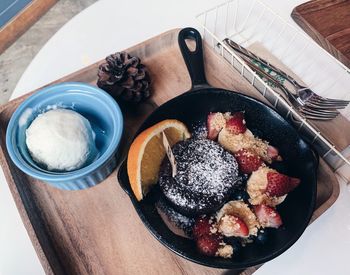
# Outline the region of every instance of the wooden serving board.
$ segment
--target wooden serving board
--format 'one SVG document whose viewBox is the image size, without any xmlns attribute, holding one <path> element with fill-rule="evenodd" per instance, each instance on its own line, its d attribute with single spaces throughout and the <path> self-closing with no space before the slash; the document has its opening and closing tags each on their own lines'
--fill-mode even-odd
<svg viewBox="0 0 350 275">
<path fill-rule="evenodd" d="M 300 5 L 295 8 L 292 13 L 292 17 L 301 28 L 307 33 L 321 46 L 336 58 L 350 68 L 350 1 L 346 0 L 313 0 Z"/>
<path fill-rule="evenodd" d="M 93 188 L 77 191 L 65 191 L 56 189 L 44 183 L 27 176 L 17 169 L 9 158 L 5 143 L 5 130 L 12 114 L 21 102 L 27 98 L 29 94 L 12 101 L 0 108 L 0 160 L 8 183 L 23 221 L 46 273 L 54 274 L 237 274 L 241 271 L 227 271 L 200 266 L 175 255 L 153 238 L 139 218 L 128 197 L 117 183 L 116 170 L 103 182 Z M 159 105 L 173 97 L 182 93 L 190 88 L 190 79 L 177 43 L 178 30 L 172 30 L 126 50 L 131 54 L 139 56 L 149 69 L 152 80 L 153 97 L 136 108 L 121 105 L 125 121 L 125 132 L 121 146 L 120 159 L 122 159 L 134 133 L 146 116 Z M 214 86 L 243 92 L 266 102 L 264 98 L 223 59 L 210 48 L 204 45 L 205 65 L 208 81 Z M 339 186 L 334 174 L 324 161 L 320 160 L 318 179 L 317 207 L 312 219 L 314 220 L 333 204 L 339 193 Z M 78 81 L 95 84 L 98 64 L 97 63 L 55 82 Z M 243 272 L 250 275 L 256 267 Z"/>
</svg>

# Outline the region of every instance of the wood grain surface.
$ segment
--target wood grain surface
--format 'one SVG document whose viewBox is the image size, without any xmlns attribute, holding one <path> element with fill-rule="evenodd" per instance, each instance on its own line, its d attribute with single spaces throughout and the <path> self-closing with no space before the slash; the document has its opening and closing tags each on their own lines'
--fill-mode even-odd
<svg viewBox="0 0 350 275">
<path fill-rule="evenodd" d="M 5 145 L 5 129 L 12 114 L 17 107 L 28 95 L 26 95 L 0 107 L 0 160 L 8 183 L 25 226 L 47 274 L 214 274 L 238 274 L 242 271 L 213 269 L 195 264 L 176 255 L 159 243 L 147 230 L 139 218 L 128 197 L 117 183 L 116 170 L 103 182 L 93 188 L 77 191 L 65 191 L 56 189 L 42 182 L 33 179 L 19 171 L 10 160 Z M 127 50 L 130 54 L 139 56 L 149 69 L 152 80 L 153 97 L 137 108 L 122 105 L 125 121 L 125 134 L 121 145 L 120 160 L 122 158 L 132 137 L 142 121 L 154 108 L 171 98 L 182 93 L 190 88 L 190 80 L 177 43 L 178 30 L 172 30 Z M 204 44 L 205 66 L 208 82 L 214 86 L 234 90 L 248 94 L 266 102 L 266 100 L 224 60 Z M 314 214 L 313 220 L 322 214 L 336 199 L 339 193 L 338 183 L 333 173 L 324 161 L 320 160 L 318 182 L 317 209 Z M 79 81 L 95 84 L 98 62 L 82 70 L 57 81 Z M 244 270 L 242 274 L 251 274 L 257 267 Z"/>
<path fill-rule="evenodd" d="M 292 17 L 300 27 L 314 39 L 314 40 L 331 54 L 348 67 L 350 67 L 350 0 L 315 0 L 300 5 L 295 8 L 292 13 Z"/>
</svg>

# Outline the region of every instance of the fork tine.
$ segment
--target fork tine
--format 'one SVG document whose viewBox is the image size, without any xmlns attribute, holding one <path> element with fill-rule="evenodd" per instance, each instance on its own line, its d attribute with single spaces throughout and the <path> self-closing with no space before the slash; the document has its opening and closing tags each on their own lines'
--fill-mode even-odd
<svg viewBox="0 0 350 275">
<path fill-rule="evenodd" d="M 333 119 L 337 117 L 335 116 L 323 116 L 311 114 L 306 113 L 302 112 L 301 113 L 301 114 L 309 117 L 317 118 L 325 120 L 328 119 Z"/>
<path fill-rule="evenodd" d="M 346 103 L 335 103 L 323 101 L 324 102 L 320 101 L 310 101 L 313 102 L 315 104 L 322 106 L 329 106 L 333 108 L 338 108 L 343 109 L 341 108 L 345 108 L 349 105 Z"/>
<path fill-rule="evenodd" d="M 343 109 L 344 107 L 342 106 L 327 104 L 314 103 L 313 101 L 307 101 L 304 105 L 309 107 L 312 108 L 322 110 L 330 110 Z"/>
<path fill-rule="evenodd" d="M 346 106 L 342 106 L 331 104 L 323 104 L 311 102 L 307 101 L 309 102 L 307 102 L 304 104 L 313 108 L 320 109 L 342 109 L 346 108 Z"/>
<path fill-rule="evenodd" d="M 342 109 L 345 107 L 340 106 L 330 105 L 320 104 L 316 103 L 316 104 L 312 102 L 308 101 L 303 105 L 305 106 L 316 109 L 323 110 L 331 110 L 336 111 L 338 109 Z"/>
<path fill-rule="evenodd" d="M 302 109 L 306 109 L 311 111 L 310 112 L 320 113 L 332 115 L 337 115 L 341 113 L 335 109 L 318 109 L 312 108 L 308 106 L 303 105 L 305 106 L 301 107 Z"/>
<path fill-rule="evenodd" d="M 332 109 L 336 110 L 338 109 L 342 109 L 346 108 L 346 106 L 342 106 L 329 104 L 328 105 L 322 104 L 317 104 L 316 102 L 316 104 L 308 102 L 308 103 L 305 104 L 307 105 L 314 108 L 319 109 L 327 110 L 328 109 Z"/>
<path fill-rule="evenodd" d="M 304 105 L 304 106 L 308 106 L 306 107 L 320 110 L 332 110 L 334 111 L 338 109 L 342 109 L 345 108 L 341 106 L 327 105 L 319 104 L 307 101 Z"/>
<path fill-rule="evenodd" d="M 320 96 L 316 94 L 315 93 L 312 97 L 322 100 L 328 101 L 341 102 L 345 102 L 349 103 L 350 101 L 350 100 L 344 99 L 337 99 L 325 97 Z"/>
<path fill-rule="evenodd" d="M 306 115 L 308 115 L 321 118 L 334 118 L 339 114 L 335 113 L 326 113 L 313 110 L 305 108 L 300 108 L 300 112 Z"/>
<path fill-rule="evenodd" d="M 342 104 L 346 104 L 346 105 L 350 103 L 350 101 L 344 100 L 338 100 L 326 98 L 321 99 L 320 101 L 332 103 Z"/>
<path fill-rule="evenodd" d="M 314 96 L 308 99 L 312 100 L 326 103 L 327 103 L 345 104 L 345 105 L 349 104 L 349 101 L 345 100 L 341 100 L 326 98 L 314 97 Z"/>
<path fill-rule="evenodd" d="M 336 116 L 324 116 L 312 114 L 307 113 L 303 112 L 300 113 L 306 117 L 314 119 L 317 119 L 328 120 L 336 118 Z"/>
<path fill-rule="evenodd" d="M 323 109 L 313 108 L 305 105 L 300 108 L 300 109 L 307 110 L 314 113 L 323 114 L 331 114 L 338 115 L 339 113 L 340 112 L 335 109 Z"/>
<path fill-rule="evenodd" d="M 305 118 L 312 120 L 326 121 L 334 119 L 332 118 L 334 117 L 328 118 L 330 117 L 323 118 L 325 117 L 320 117 L 316 116 L 308 115 L 303 114 Z"/>
<path fill-rule="evenodd" d="M 336 103 L 345 104 L 349 104 L 350 102 L 349 100 L 334 99 L 322 97 L 320 96 L 313 96 L 310 98 L 320 101 L 325 102 Z"/>
<path fill-rule="evenodd" d="M 312 99 L 310 99 L 306 101 L 305 104 L 310 104 L 308 105 L 315 107 L 313 108 L 317 108 L 338 109 L 344 109 L 349 104 L 340 104 L 336 103 L 324 102 Z"/>
</svg>

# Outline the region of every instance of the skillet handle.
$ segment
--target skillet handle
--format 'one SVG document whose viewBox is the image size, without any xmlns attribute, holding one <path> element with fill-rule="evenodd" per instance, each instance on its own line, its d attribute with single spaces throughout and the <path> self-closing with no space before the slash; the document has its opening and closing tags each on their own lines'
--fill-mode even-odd
<svg viewBox="0 0 350 275">
<path fill-rule="evenodd" d="M 206 79 L 204 69 L 203 54 L 202 43 L 202 39 L 200 33 L 196 29 L 188 27 L 190 28 L 185 28 L 180 31 L 178 37 L 178 42 L 180 49 L 188 70 L 192 83 L 192 89 L 204 88 L 209 86 Z M 196 42 L 195 50 L 191 51 L 188 47 L 186 43 L 187 38 Z"/>
</svg>

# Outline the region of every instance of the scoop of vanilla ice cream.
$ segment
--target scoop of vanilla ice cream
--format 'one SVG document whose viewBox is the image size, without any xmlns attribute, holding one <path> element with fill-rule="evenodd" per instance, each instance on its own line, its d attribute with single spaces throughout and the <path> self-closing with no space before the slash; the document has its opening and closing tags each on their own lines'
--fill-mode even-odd
<svg viewBox="0 0 350 275">
<path fill-rule="evenodd" d="M 26 131 L 26 141 L 27 147 L 33 160 L 40 164 L 46 166 L 48 170 L 71 171 L 82 167 L 87 161 L 92 159 L 96 156 L 97 152 L 94 139 L 95 135 L 88 120 L 78 113 L 74 111 L 66 109 L 55 109 L 42 114 L 35 118 Z"/>
</svg>

